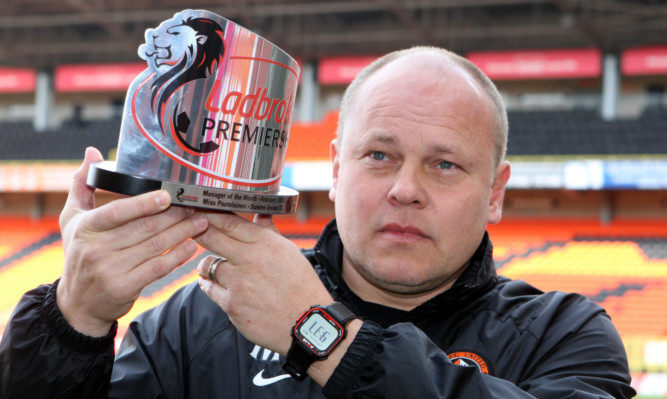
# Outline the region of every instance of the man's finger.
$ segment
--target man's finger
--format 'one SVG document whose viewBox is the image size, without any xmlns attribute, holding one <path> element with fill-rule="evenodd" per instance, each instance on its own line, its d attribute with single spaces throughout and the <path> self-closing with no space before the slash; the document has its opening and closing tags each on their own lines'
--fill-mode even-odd
<svg viewBox="0 0 667 399">
<path fill-rule="evenodd" d="M 144 287 L 152 283 L 165 276 L 172 271 L 183 264 L 194 255 L 197 249 L 197 244 L 191 240 L 187 240 L 172 248 L 171 250 L 157 257 L 154 257 L 128 273 L 128 286 L 139 287 Z"/>
<path fill-rule="evenodd" d="M 274 223 L 272 219 L 273 215 L 267 214 L 256 214 L 254 218 L 254 223 L 260 226 L 265 227 L 270 229 L 276 233 L 280 234 Z"/>
<path fill-rule="evenodd" d="M 195 238 L 198 244 L 211 251 L 233 261 L 238 261 L 239 251 L 243 251 L 244 243 L 224 233 L 211 223 L 210 215 L 206 215 L 209 223 L 209 228 L 204 232 L 196 237 Z"/>
<path fill-rule="evenodd" d="M 92 231 L 97 231 L 99 232 L 111 230 L 139 218 L 156 214 L 168 208 L 171 203 L 171 198 L 169 193 L 163 190 L 158 190 L 133 197 L 116 200 L 94 210 L 88 215 L 91 220 L 89 227 Z"/>
<path fill-rule="evenodd" d="M 228 311 L 229 309 L 229 292 L 226 288 L 207 279 L 200 278 L 199 283 L 200 287 L 205 294 L 220 306 L 223 310 Z"/>
<path fill-rule="evenodd" d="M 94 196 L 95 189 L 86 185 L 87 176 L 90 164 L 103 161 L 103 156 L 95 147 L 88 147 L 85 152 L 84 161 L 77 171 L 74 173 L 68 197 L 61 216 L 61 224 L 68 220 L 76 212 L 93 209 L 95 205 Z"/>
<path fill-rule="evenodd" d="M 147 216 L 139 219 L 133 220 L 117 228 L 112 236 L 108 236 L 108 240 L 113 240 L 109 243 L 114 249 L 119 249 L 131 247 L 148 239 L 168 229 L 186 219 L 193 213 L 192 208 L 187 208 L 174 206 L 156 215 Z M 203 222 L 207 222 L 206 218 L 202 215 L 198 215 L 196 219 Z"/>
<path fill-rule="evenodd" d="M 221 257 L 210 255 L 200 261 L 197 267 L 198 273 L 199 276 L 205 279 L 210 279 L 209 272 L 210 274 L 210 269 L 212 265 L 216 260 L 220 258 Z"/>
<path fill-rule="evenodd" d="M 193 217 L 187 218 L 158 234 L 154 235 L 139 243 L 123 251 L 125 259 L 127 257 L 127 264 L 131 264 L 140 265 L 136 268 L 145 268 L 145 263 L 149 263 L 154 258 L 159 258 L 168 251 L 188 239 L 204 231 L 207 226 L 207 219 L 200 215 L 194 215 Z M 153 274 L 159 277 L 165 275 L 161 273 L 162 267 L 157 266 Z M 153 272 L 149 271 L 149 275 Z"/>
<path fill-rule="evenodd" d="M 240 216 L 233 213 L 222 212 L 206 213 L 206 215 L 210 224 L 215 227 L 222 233 L 233 239 L 246 243 L 251 243 L 256 241 L 261 230 L 258 225 Z"/>
</svg>

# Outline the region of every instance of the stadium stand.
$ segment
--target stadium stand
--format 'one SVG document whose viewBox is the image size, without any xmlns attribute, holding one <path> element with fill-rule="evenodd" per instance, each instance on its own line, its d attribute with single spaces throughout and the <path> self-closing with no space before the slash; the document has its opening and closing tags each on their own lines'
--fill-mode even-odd
<svg viewBox="0 0 667 399">
<path fill-rule="evenodd" d="M 36 222 L 24 217 L 5 217 L 2 218 L 3 228 L 0 232 L 0 255 L 3 260 L 0 264 L 1 269 L 5 264 L 5 260 L 11 255 L 15 255 L 16 248 L 27 248 L 35 241 L 35 237 L 39 237 L 43 239 L 55 232 L 59 231 L 57 221 L 52 219 L 46 219 Z"/>
<path fill-rule="evenodd" d="M 663 108 L 655 108 L 644 111 L 637 119 L 620 119 L 612 121 L 604 121 L 596 110 L 541 111 L 509 111 L 510 137 L 508 144 L 508 155 L 609 155 L 632 154 L 667 154 L 667 141 L 665 137 L 664 127 L 667 120 L 667 111 Z"/>
<path fill-rule="evenodd" d="M 603 306 L 611 316 L 626 345 L 632 370 L 636 372 L 667 371 L 667 359 L 652 356 L 651 348 L 667 343 L 667 319 L 654 316 L 661 313 L 667 300 L 667 224 L 640 220 L 619 221 L 606 225 L 594 220 L 549 220 L 525 221 L 509 220 L 489 227 L 489 232 L 494 243 L 499 273 L 517 279 L 525 280 L 543 290 L 557 290 L 582 293 Z M 62 247 L 55 218 L 46 218 L 38 222 L 25 218 L 3 218 L 2 222 L 11 224 L 11 229 L 2 229 L 0 240 L 3 244 L 0 250 L 0 331 L 3 331 L 12 310 L 22 293 L 42 283 L 49 283 L 58 277 L 63 262 Z M 120 320 L 121 337 L 131 319 L 140 313 L 160 303 L 180 287 L 197 279 L 196 264 L 208 253 L 201 248 L 192 260 L 163 279 L 147 287 L 129 314 Z M 284 216 L 276 219 L 279 230 L 300 247 L 311 247 L 328 218 L 317 217 L 302 221 L 295 217 Z"/>
<path fill-rule="evenodd" d="M 0 123 L 0 160 L 11 160 L 15 161 L 30 160 L 66 160 L 81 159 L 85 148 L 91 145 L 97 147 L 104 155 L 117 146 L 120 126 L 120 118 L 116 119 L 93 121 L 79 123 L 67 122 L 58 128 L 41 132 L 36 132 L 31 123 Z"/>
<path fill-rule="evenodd" d="M 646 110 L 636 119 L 603 120 L 597 111 L 580 109 L 560 111 L 509 111 L 511 131 L 508 146 L 508 155 L 650 155 L 667 153 L 664 127 L 667 122 L 667 109 L 659 107 Z M 0 160 L 79 160 L 87 146 L 93 145 L 106 154 L 117 145 L 121 118 L 80 123 L 68 121 L 59 128 L 37 133 L 30 123 L 0 123 Z M 324 157 L 328 159 L 328 147 L 336 128 L 337 113 L 328 113 L 322 122 L 296 125 L 291 133 L 288 158 L 300 161 L 321 158 L 313 154 L 326 153 Z M 325 131 L 312 131 L 322 127 Z"/>
<path fill-rule="evenodd" d="M 46 218 L 39 221 L 34 221 L 26 217 L 11 217 L 3 216 L 0 232 L 0 330 L 4 331 L 4 326 L 17 302 L 25 291 L 40 284 L 47 283 L 56 279 L 62 270 L 62 249 L 57 218 Z"/>
</svg>

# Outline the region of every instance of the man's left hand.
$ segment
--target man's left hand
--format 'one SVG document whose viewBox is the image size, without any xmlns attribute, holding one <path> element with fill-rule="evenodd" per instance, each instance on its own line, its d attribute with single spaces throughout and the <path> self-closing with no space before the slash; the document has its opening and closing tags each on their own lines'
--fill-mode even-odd
<svg viewBox="0 0 667 399">
<path fill-rule="evenodd" d="M 313 305 L 329 305 L 333 300 L 308 261 L 295 244 L 280 235 L 274 225 L 270 216 L 257 214 L 253 223 L 233 213 L 206 213 L 209 223 L 208 230 L 195 239 L 200 245 L 225 258 L 228 262 L 219 263 L 215 273 L 215 282 L 208 279 L 209 268 L 216 258 L 211 256 L 201 261 L 198 267 L 199 273 L 204 278 L 199 280 L 202 290 L 225 311 L 236 328 L 253 343 L 285 355 L 292 341 L 290 331 L 299 316 Z"/>
</svg>

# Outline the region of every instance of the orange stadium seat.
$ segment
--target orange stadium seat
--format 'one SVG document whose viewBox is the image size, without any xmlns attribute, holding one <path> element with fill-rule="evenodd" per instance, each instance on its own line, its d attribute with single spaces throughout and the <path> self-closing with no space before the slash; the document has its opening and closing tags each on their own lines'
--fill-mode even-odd
<svg viewBox="0 0 667 399">
<path fill-rule="evenodd" d="M 50 234 L 59 232 L 58 218 L 49 218 L 39 221 L 34 221 L 27 217 L 9 217 L 5 216 L 0 219 L 2 222 L 2 227 L 0 230 L 0 259 L 4 259 L 12 252 L 18 248 L 22 248 Z"/>
</svg>

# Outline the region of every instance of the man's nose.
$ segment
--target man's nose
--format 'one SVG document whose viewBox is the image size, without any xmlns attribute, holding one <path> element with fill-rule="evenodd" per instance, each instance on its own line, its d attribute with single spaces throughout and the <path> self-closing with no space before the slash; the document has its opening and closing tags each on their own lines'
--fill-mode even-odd
<svg viewBox="0 0 667 399">
<path fill-rule="evenodd" d="M 427 191 L 424 183 L 426 178 L 425 173 L 420 168 L 415 166 L 403 165 L 397 172 L 391 188 L 388 194 L 389 202 L 395 205 L 411 205 L 417 207 L 422 207 L 426 205 L 427 197 Z"/>
</svg>

